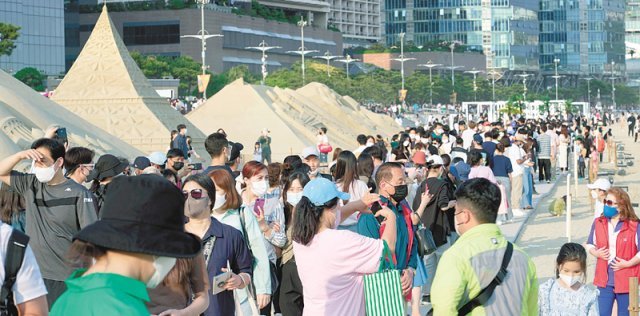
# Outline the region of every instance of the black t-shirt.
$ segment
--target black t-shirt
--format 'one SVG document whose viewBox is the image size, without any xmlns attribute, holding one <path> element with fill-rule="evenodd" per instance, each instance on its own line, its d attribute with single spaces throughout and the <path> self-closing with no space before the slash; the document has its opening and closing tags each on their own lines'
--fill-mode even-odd
<svg viewBox="0 0 640 316">
<path fill-rule="evenodd" d="M 450 200 L 450 195 L 448 186 L 446 182 L 437 178 L 431 177 L 422 182 L 418 188 L 412 206 L 415 211 L 421 203 L 421 196 L 428 186 L 429 192 L 433 197 L 422 214 L 421 221 L 432 233 L 437 247 L 447 243 L 447 238 L 450 234 L 453 224 L 451 221 L 451 217 L 446 213 L 453 212 L 452 210 L 442 211 L 443 208 L 447 207 Z"/>
<path fill-rule="evenodd" d="M 630 125 L 631 125 L 635 124 L 636 120 L 636 119 L 633 115 L 631 116 L 627 119 L 627 120 Z"/>
</svg>

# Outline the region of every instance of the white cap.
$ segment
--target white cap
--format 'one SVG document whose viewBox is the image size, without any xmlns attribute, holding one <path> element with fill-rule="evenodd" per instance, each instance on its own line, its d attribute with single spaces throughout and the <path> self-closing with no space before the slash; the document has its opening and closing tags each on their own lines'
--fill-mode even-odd
<svg viewBox="0 0 640 316">
<path fill-rule="evenodd" d="M 310 156 L 314 155 L 319 158 L 320 154 L 317 148 L 313 146 L 309 146 L 309 147 L 304 148 L 301 154 L 301 158 L 306 159 Z"/>
<path fill-rule="evenodd" d="M 426 160 L 427 165 L 444 165 L 444 163 L 442 159 L 439 155 L 430 155 Z"/>
<path fill-rule="evenodd" d="M 154 164 L 159 165 L 163 165 L 166 161 L 166 156 L 164 153 L 160 152 L 152 152 L 148 157 L 149 161 Z"/>
<path fill-rule="evenodd" d="M 609 190 L 611 188 L 611 184 L 609 181 L 609 180 L 602 178 L 598 178 L 595 182 L 591 184 L 587 184 L 587 187 L 590 189 L 597 189 L 605 191 Z"/>
</svg>

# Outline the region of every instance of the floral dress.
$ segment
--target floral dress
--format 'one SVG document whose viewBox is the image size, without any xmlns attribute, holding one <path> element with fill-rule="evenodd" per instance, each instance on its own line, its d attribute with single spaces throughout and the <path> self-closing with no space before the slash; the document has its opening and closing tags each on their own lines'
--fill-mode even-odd
<svg viewBox="0 0 640 316">
<path fill-rule="evenodd" d="M 538 298 L 539 312 L 539 316 L 595 316 L 599 315 L 598 306 L 598 291 L 595 287 L 588 285 L 583 285 L 576 291 L 561 286 L 556 279 L 550 279 L 540 285 Z"/>
</svg>

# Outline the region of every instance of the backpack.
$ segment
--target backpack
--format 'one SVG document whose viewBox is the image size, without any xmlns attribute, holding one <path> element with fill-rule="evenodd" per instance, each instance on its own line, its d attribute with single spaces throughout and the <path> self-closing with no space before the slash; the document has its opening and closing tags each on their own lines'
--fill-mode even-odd
<svg viewBox="0 0 640 316">
<path fill-rule="evenodd" d="M 17 316 L 18 312 L 14 302 L 12 288 L 16 281 L 18 273 L 22 265 L 27 245 L 29 241 L 29 237 L 25 234 L 17 230 L 13 229 L 8 242 L 6 256 L 4 264 L 5 266 L 5 277 L 0 292 L 0 316 Z"/>
</svg>

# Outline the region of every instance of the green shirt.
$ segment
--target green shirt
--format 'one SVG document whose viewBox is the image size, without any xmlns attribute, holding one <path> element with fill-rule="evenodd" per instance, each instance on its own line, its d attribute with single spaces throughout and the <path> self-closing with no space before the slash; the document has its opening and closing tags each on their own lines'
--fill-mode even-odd
<svg viewBox="0 0 640 316">
<path fill-rule="evenodd" d="M 65 282 L 68 290 L 55 302 L 50 313 L 51 316 L 61 315 L 150 315 L 144 303 L 149 301 L 146 285 L 140 281 L 127 277 L 115 274 L 107 273 L 96 273 L 85 276 L 83 276 L 87 269 L 78 269 Z"/>
</svg>

